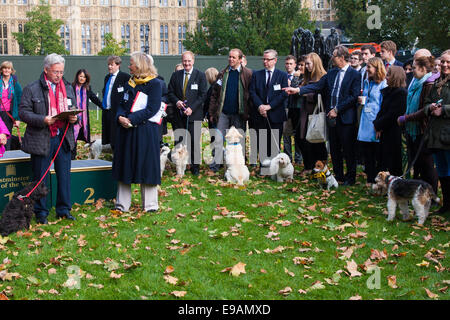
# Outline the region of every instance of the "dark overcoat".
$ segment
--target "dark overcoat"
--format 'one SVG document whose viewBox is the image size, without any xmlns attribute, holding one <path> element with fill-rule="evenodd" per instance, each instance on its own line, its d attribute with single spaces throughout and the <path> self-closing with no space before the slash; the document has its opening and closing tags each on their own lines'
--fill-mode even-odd
<svg viewBox="0 0 450 320">
<path fill-rule="evenodd" d="M 113 178 L 126 184 L 137 183 L 156 185 L 161 184 L 160 167 L 160 140 L 159 125 L 148 120 L 157 113 L 161 106 L 162 90 L 159 80 L 154 79 L 144 84 L 137 85 L 134 89 L 127 83 L 124 88 L 124 95 L 122 100 L 118 107 L 116 118 L 117 127 L 112 170 L 112 174 Z M 142 92 L 148 96 L 147 108 L 134 112 L 130 112 L 134 100 L 138 92 Z M 129 118 L 133 127 L 129 128 L 124 128 L 119 124 L 118 119 L 121 116 Z"/>
</svg>

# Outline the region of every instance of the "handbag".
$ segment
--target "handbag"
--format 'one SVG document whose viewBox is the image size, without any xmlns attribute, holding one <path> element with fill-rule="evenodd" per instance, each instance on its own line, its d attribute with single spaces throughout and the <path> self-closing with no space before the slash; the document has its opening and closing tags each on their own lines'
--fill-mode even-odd
<svg viewBox="0 0 450 320">
<path fill-rule="evenodd" d="M 326 116 L 323 105 L 322 99 L 320 93 L 318 96 L 318 102 L 312 114 L 308 116 L 308 124 L 306 136 L 306 140 L 311 143 L 321 143 L 325 142 L 327 137 L 326 126 Z"/>
</svg>

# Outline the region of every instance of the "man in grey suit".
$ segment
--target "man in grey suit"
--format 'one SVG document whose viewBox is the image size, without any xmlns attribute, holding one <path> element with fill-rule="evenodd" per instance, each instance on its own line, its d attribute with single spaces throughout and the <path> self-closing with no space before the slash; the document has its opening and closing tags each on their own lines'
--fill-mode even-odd
<svg viewBox="0 0 450 320">
<path fill-rule="evenodd" d="M 207 82 L 205 74 L 199 70 L 194 68 L 195 57 L 191 51 L 185 51 L 182 56 L 182 61 L 183 69 L 173 73 L 170 80 L 168 88 L 168 96 L 169 102 L 173 104 L 176 108 L 174 115 L 180 119 L 179 123 L 182 124 L 184 129 L 187 129 L 190 135 L 190 148 L 191 170 L 193 175 L 199 175 L 199 166 L 201 162 L 201 123 L 203 119 L 203 104 L 206 97 L 207 89 Z M 182 141 L 184 135 L 174 143 L 176 144 Z M 188 144 L 188 141 L 183 142 Z M 173 128 L 175 130 L 180 128 Z"/>
</svg>

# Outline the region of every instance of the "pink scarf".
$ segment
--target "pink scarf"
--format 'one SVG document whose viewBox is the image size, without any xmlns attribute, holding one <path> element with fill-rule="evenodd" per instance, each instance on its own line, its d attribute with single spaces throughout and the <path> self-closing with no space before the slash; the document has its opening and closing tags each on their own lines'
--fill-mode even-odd
<svg viewBox="0 0 450 320">
<path fill-rule="evenodd" d="M 80 87 L 79 85 L 76 85 L 76 89 L 77 107 L 84 111 L 82 113 L 78 115 L 79 120 L 77 124 L 74 125 L 74 135 L 75 141 L 76 143 L 77 139 L 81 127 L 83 127 L 83 131 L 85 139 L 89 138 L 88 137 L 87 130 L 87 98 L 87 91 L 85 87 L 84 86 Z"/>
<path fill-rule="evenodd" d="M 10 137 L 10 133 L 3 121 L 0 118 L 0 134 L 5 134 L 7 137 L 8 138 Z M 2 157 L 5 151 L 5 147 L 4 145 L 0 145 L 0 158 Z"/>
<path fill-rule="evenodd" d="M 56 86 L 55 95 L 52 88 L 51 83 L 47 78 L 44 73 L 45 80 L 48 86 L 49 90 L 49 94 L 48 99 L 50 103 L 49 108 L 49 115 L 54 116 L 64 111 L 68 111 L 68 106 L 66 89 L 64 83 L 62 79 L 60 81 Z M 57 120 L 54 124 L 50 126 L 51 137 L 56 136 L 58 129 L 63 127 L 65 123 L 61 120 Z"/>
</svg>

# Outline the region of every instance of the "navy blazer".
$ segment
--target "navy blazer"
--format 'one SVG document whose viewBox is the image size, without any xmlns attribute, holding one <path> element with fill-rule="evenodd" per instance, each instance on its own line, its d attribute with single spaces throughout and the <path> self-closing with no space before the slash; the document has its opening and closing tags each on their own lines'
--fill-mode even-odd
<svg viewBox="0 0 450 320">
<path fill-rule="evenodd" d="M 268 103 L 266 103 L 265 97 L 266 79 L 266 70 L 262 69 L 253 73 L 249 88 L 249 93 L 253 103 L 252 109 L 254 108 L 253 112 L 259 114 L 258 109 L 259 105 L 268 104 L 272 107 L 271 108 L 268 113 L 268 119 L 274 123 L 280 123 L 287 120 L 286 113 L 286 108 L 288 99 L 288 95 L 281 89 L 288 87 L 288 80 L 287 73 L 277 69 L 274 70 L 267 94 L 268 99 Z M 275 86 L 279 86 L 279 90 L 275 90 Z"/>
<path fill-rule="evenodd" d="M 119 70 L 119 71 L 115 79 L 113 86 L 111 90 L 111 111 L 112 111 L 114 115 L 117 111 L 118 107 L 122 100 L 124 92 L 124 87 L 128 82 L 130 78 L 130 75 L 126 73 Z M 109 88 L 106 88 L 106 85 L 111 74 L 107 74 L 104 79 L 104 86 L 102 92 L 102 97 L 104 97 L 105 91 Z M 121 88 L 123 89 L 118 89 Z"/>
<path fill-rule="evenodd" d="M 361 90 L 361 74 L 357 71 L 349 66 L 344 75 L 339 93 L 337 109 L 338 111 L 338 118 L 340 118 L 343 124 L 354 124 L 356 120 L 357 110 L 357 100 Z M 299 95 L 302 95 L 310 93 L 321 93 L 327 113 L 330 111 L 331 96 L 332 90 L 339 68 L 333 68 L 317 82 L 301 87 Z"/>
<path fill-rule="evenodd" d="M 197 69 L 193 68 L 187 84 L 186 93 L 187 106 L 192 109 L 192 113 L 190 117 L 190 121 L 199 120 L 203 120 L 203 105 L 207 92 L 207 82 L 205 74 Z M 183 101 L 184 69 L 172 73 L 168 88 L 168 100 L 175 106 L 178 100 Z M 192 89 L 192 84 L 197 85 L 197 89 Z"/>
</svg>

